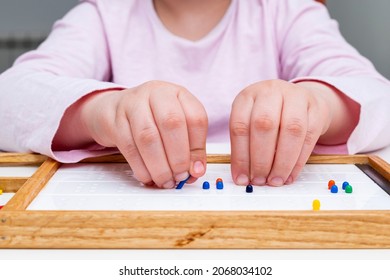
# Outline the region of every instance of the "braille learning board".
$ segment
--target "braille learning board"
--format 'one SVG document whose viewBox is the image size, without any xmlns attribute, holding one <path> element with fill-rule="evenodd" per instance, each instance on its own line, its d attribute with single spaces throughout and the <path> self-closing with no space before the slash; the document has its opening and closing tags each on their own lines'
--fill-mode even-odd
<svg viewBox="0 0 390 280">
<path fill-rule="evenodd" d="M 63 165 L 47 157 L 31 154 L 0 154 L 0 167 L 15 166 L 36 166 L 35 174 L 18 177 L 5 177 L 0 174 L 0 187 L 6 196 L 15 193 L 0 211 L 0 248 L 176 248 L 180 249 L 203 248 L 207 249 L 220 248 L 297 248 L 304 249 L 327 248 L 390 248 L 390 220 L 389 199 L 390 165 L 378 157 L 365 155 L 351 156 L 312 156 L 297 181 L 292 185 L 280 187 L 235 186 L 230 177 L 230 157 L 226 155 L 208 155 L 208 170 L 206 175 L 194 184 L 184 184 L 181 189 L 160 190 L 145 187 L 134 180 L 130 169 L 121 155 L 116 155 L 90 159 L 75 165 Z M 338 193 L 332 193 L 330 186 L 338 185 Z"/>
<path fill-rule="evenodd" d="M 231 179 L 230 164 L 208 164 L 206 175 L 193 184 L 185 184 L 181 189 L 163 189 L 143 186 L 132 176 L 132 172 L 126 163 L 109 163 L 85 164 L 74 164 L 62 165 L 38 196 L 28 208 L 28 210 L 183 210 L 226 210 L 307 210 L 312 209 L 312 200 L 319 199 L 322 205 L 321 210 L 390 210 L 390 196 L 359 169 L 354 165 L 332 164 L 307 164 L 294 184 L 280 187 L 254 186 L 252 193 L 247 193 L 245 186 L 236 186 Z M 338 193 L 332 193 L 328 188 L 329 177 L 342 186 L 343 181 L 348 181 L 354 188 L 354 193 L 347 193 L 339 188 Z M 210 189 L 204 190 L 202 186 L 205 181 L 210 182 Z M 223 183 L 215 180 L 219 177 L 223 178 Z"/>
</svg>

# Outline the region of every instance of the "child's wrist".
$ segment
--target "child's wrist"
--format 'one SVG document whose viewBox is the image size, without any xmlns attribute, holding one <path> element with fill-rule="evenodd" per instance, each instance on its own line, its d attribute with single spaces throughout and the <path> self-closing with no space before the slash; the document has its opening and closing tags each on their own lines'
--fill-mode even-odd
<svg viewBox="0 0 390 280">
<path fill-rule="evenodd" d="M 60 124 L 53 139 L 52 148 L 54 150 L 66 150 L 79 149 L 92 144 L 95 142 L 91 135 L 87 124 L 88 120 L 91 116 L 91 108 L 96 98 L 99 98 L 103 94 L 110 94 L 121 89 L 114 90 L 110 89 L 111 90 L 101 90 L 93 92 L 83 97 L 67 108 L 60 122 Z"/>
</svg>

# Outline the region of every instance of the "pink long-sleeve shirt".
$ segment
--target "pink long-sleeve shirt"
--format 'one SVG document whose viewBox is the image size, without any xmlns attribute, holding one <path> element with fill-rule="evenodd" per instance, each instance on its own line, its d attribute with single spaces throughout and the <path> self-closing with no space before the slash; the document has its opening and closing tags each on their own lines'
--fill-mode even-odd
<svg viewBox="0 0 390 280">
<path fill-rule="evenodd" d="M 203 38 L 195 42 L 176 36 L 166 29 L 155 12 L 152 0 L 89 0 L 81 3 L 55 24 L 49 37 L 38 49 L 24 54 L 16 61 L 14 66 L 0 76 L 0 149 L 8 151 L 33 151 L 48 155 L 64 162 L 74 162 L 86 157 L 112 152 L 97 146 L 86 150 L 52 151 L 52 141 L 66 109 L 82 97 L 97 90 L 124 87 L 134 87 L 151 80 L 163 80 L 184 86 L 203 103 L 210 119 L 208 142 L 229 142 L 228 122 L 232 103 L 236 95 L 250 84 L 266 79 L 282 79 L 290 81 L 311 80 L 323 82 L 335 87 L 361 105 L 360 120 L 345 146 L 316 147 L 316 151 L 332 153 L 343 152 L 355 153 L 377 149 L 390 144 L 390 83 L 378 74 L 370 62 L 364 58 L 341 37 L 336 22 L 330 18 L 325 7 L 311 0 L 233 0 L 225 15 L 215 28 Z"/>
</svg>

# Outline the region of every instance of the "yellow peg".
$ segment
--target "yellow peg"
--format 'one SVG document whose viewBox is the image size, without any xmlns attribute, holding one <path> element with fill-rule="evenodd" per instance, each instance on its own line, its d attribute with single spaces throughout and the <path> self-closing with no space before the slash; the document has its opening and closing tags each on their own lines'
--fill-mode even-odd
<svg viewBox="0 0 390 280">
<path fill-rule="evenodd" d="M 314 211 L 319 211 L 320 209 L 320 201 L 318 199 L 314 199 L 316 200 L 313 200 L 312 207 Z"/>
</svg>

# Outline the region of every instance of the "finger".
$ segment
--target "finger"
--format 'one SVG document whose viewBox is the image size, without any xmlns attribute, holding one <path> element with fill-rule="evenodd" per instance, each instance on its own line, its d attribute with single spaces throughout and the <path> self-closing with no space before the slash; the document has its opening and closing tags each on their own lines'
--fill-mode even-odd
<svg viewBox="0 0 390 280">
<path fill-rule="evenodd" d="M 231 155 L 231 168 L 233 180 L 237 185 L 245 185 L 249 184 L 250 168 L 250 147 L 249 143 L 250 139 L 250 125 L 251 113 L 254 101 L 252 97 L 247 94 L 239 94 L 233 102 L 230 120 Z"/>
<path fill-rule="evenodd" d="M 134 177 L 138 180 L 146 185 L 150 185 L 153 180 L 138 150 L 132 135 L 129 123 L 126 115 L 125 115 L 117 119 L 116 127 L 117 129 L 116 144 L 118 149 L 122 153 L 126 160 L 129 164 L 133 172 Z"/>
<path fill-rule="evenodd" d="M 284 184 L 296 164 L 302 149 L 307 129 L 307 117 L 308 105 L 304 98 L 297 98 L 297 95 L 301 92 L 290 92 L 284 96 L 283 105 L 283 109 L 281 117 L 281 121 L 277 146 L 273 165 L 270 173 L 267 179 L 267 184 L 274 186 L 280 186 Z"/>
<path fill-rule="evenodd" d="M 286 184 L 292 183 L 298 176 L 301 171 L 305 165 L 311 154 L 321 134 L 321 128 L 318 124 L 322 123 L 322 119 L 323 115 L 318 113 L 319 111 L 317 107 L 313 108 L 309 108 L 308 115 L 308 127 L 302 149 L 297 161 L 291 173 L 286 182 Z"/>
<path fill-rule="evenodd" d="M 150 98 L 150 106 L 160 134 L 165 152 L 169 165 L 174 177 L 175 181 L 179 182 L 185 179 L 189 176 L 190 164 L 190 149 L 188 137 L 186 119 L 181 105 L 176 95 L 171 92 L 164 92 L 165 90 L 161 88 L 157 94 L 152 94 Z"/>
<path fill-rule="evenodd" d="M 190 157 L 190 173 L 192 177 L 188 182 L 192 182 L 196 181 L 192 178 L 198 178 L 204 175 L 206 171 L 207 162 L 206 151 L 206 142 L 208 127 L 208 123 L 207 114 L 202 104 L 191 94 L 184 90 L 179 93 L 179 101 L 183 110 L 185 116 L 187 127 L 189 145 Z"/>
<path fill-rule="evenodd" d="M 137 106 L 133 106 L 133 111 L 130 116 L 129 114 L 131 131 L 134 137 L 135 143 L 142 158 L 153 180 L 158 187 L 168 188 L 172 188 L 176 185 L 167 159 L 161 137 L 149 106 L 148 102 L 140 102 Z"/>
<path fill-rule="evenodd" d="M 283 101 L 281 95 L 272 92 L 257 96 L 254 104 L 251 117 L 250 138 L 250 157 L 251 183 L 255 185 L 265 185 L 273 163 L 278 135 L 282 105 Z"/>
</svg>

